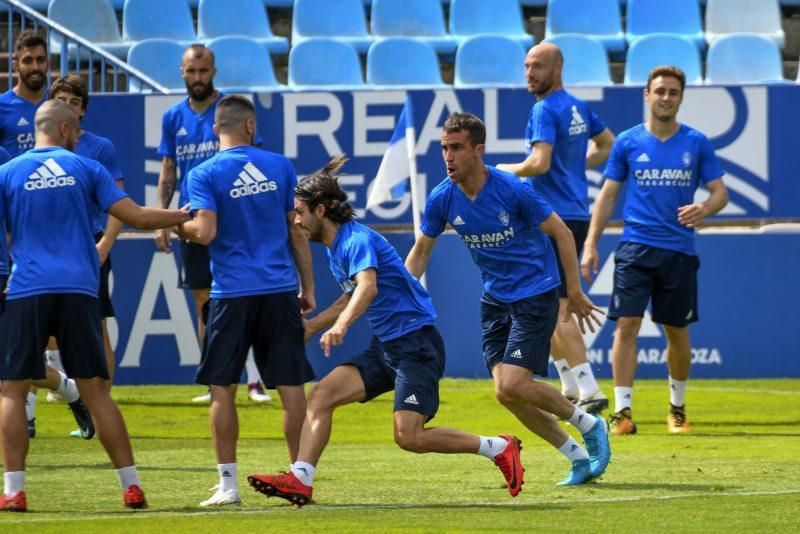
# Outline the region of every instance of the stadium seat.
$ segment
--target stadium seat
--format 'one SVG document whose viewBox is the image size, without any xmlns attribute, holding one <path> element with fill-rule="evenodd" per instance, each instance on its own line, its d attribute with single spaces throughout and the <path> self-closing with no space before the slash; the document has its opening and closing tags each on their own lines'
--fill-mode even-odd
<svg viewBox="0 0 800 534">
<path fill-rule="evenodd" d="M 161 38 L 156 38 L 139 41 L 128 50 L 127 63 L 131 66 L 139 70 L 172 91 L 179 92 L 185 92 L 186 88 L 180 70 L 185 47 L 180 42 Z M 131 79 L 129 86 L 129 92 L 146 92 L 135 80 Z"/>
<path fill-rule="evenodd" d="M 520 0 L 520 5 L 522 6 L 539 7 L 544 7 L 548 4 L 548 0 Z"/>
<path fill-rule="evenodd" d="M 562 69 L 562 75 L 563 83 L 568 86 L 581 85 L 614 85 L 611 76 L 608 55 L 604 46 L 598 41 L 580 34 L 558 34 L 546 40 L 560 47 L 564 58 L 564 65 Z"/>
<path fill-rule="evenodd" d="M 452 37 L 459 43 L 471 36 L 489 33 L 502 35 L 508 38 L 516 40 L 526 50 L 534 44 L 533 36 L 525 32 L 519 0 L 452 0 L 450 7 L 449 29 Z"/>
<path fill-rule="evenodd" d="M 675 65 L 682 69 L 686 76 L 687 85 L 699 85 L 703 83 L 700 54 L 695 42 L 683 36 L 663 33 L 643 36 L 636 40 L 630 47 L 627 53 L 624 81 L 625 85 L 646 85 L 649 73 L 653 68 L 663 65 Z"/>
<path fill-rule="evenodd" d="M 416 39 L 404 37 L 389 37 L 375 42 L 370 48 L 367 55 L 367 84 L 378 86 L 409 86 L 420 85 L 428 87 L 446 87 L 442 80 L 437 56 L 432 46 Z M 376 4 L 380 1 L 375 0 Z"/>
<path fill-rule="evenodd" d="M 151 38 L 166 38 L 189 44 L 197 41 L 194 29 L 191 12 L 186 0 L 126 0 L 123 9 L 123 39 L 127 41 L 138 41 Z"/>
<path fill-rule="evenodd" d="M 343 89 L 364 87 L 364 83 L 360 61 L 356 49 L 348 43 L 329 38 L 310 38 L 292 46 L 289 53 L 288 78 L 290 88 L 295 89 L 313 88 L 318 89 Z"/>
<path fill-rule="evenodd" d="M 621 58 L 625 50 L 625 37 L 621 27 L 620 7 L 617 0 L 549 0 L 547 11 L 545 38 L 548 39 L 555 35 L 563 33 L 580 33 L 599 40 L 614 58 Z"/>
<path fill-rule="evenodd" d="M 526 85 L 524 66 L 526 51 L 519 42 L 504 36 L 494 35 L 478 35 L 464 40 L 457 49 L 455 61 L 455 86 L 460 88 L 481 87 L 522 86 Z"/>
<path fill-rule="evenodd" d="M 372 34 L 375 38 L 400 36 L 407 37 L 413 37 L 424 41 L 433 47 L 438 53 L 453 53 L 458 43 L 446 34 L 443 10 L 440 2 L 429 0 L 373 0 L 371 14 L 371 26 Z"/>
<path fill-rule="evenodd" d="M 372 37 L 368 34 L 364 6 L 361 0 L 341 0 L 331 1 L 305 0 L 295 0 L 292 21 L 292 46 L 296 45 L 309 38 L 322 37 L 343 41 L 351 45 L 360 53 L 366 53 L 372 42 Z"/>
<path fill-rule="evenodd" d="M 627 24 L 626 39 L 630 46 L 640 36 L 657 33 L 670 33 L 682 35 L 694 41 L 701 50 L 705 50 L 705 37 L 703 31 L 699 4 L 697 0 L 671 0 L 666 10 L 663 0 L 628 0 L 626 26 Z"/>
<path fill-rule="evenodd" d="M 727 84 L 756 83 L 764 81 L 779 80 L 783 78 L 781 53 L 774 41 L 763 34 L 734 34 L 721 36 L 712 42 L 708 50 L 706 84 Z"/>
<path fill-rule="evenodd" d="M 780 8 L 777 0 L 708 0 L 706 11 L 706 39 L 709 45 L 715 40 L 723 35 L 731 33 L 757 33 L 772 39 L 782 49 L 785 43 L 785 35 L 782 28 Z"/>
<path fill-rule="evenodd" d="M 125 59 L 132 43 L 123 43 L 119 30 L 115 11 L 108 0 L 51 0 L 47 17 L 67 28 L 113 55 Z M 60 53 L 60 44 L 57 37 L 52 37 L 50 46 L 52 53 Z"/>
<path fill-rule="evenodd" d="M 217 73 L 214 81 L 216 86 L 226 92 L 259 92 L 272 91 L 280 88 L 275 76 L 269 53 L 260 41 L 244 36 L 224 36 L 209 41 L 207 45 L 215 54 Z"/>
<path fill-rule="evenodd" d="M 231 9 L 230 0 L 200 0 L 198 11 L 198 37 L 202 39 L 211 39 L 224 36 L 235 35 L 250 37 L 263 45 L 271 54 L 287 54 L 289 47 L 287 38 L 273 36 L 262 0 L 236 0 L 236 9 Z"/>
<path fill-rule="evenodd" d="M 294 0 L 263 0 L 264 6 L 267 7 L 272 7 L 291 8 L 294 4 Z"/>
</svg>

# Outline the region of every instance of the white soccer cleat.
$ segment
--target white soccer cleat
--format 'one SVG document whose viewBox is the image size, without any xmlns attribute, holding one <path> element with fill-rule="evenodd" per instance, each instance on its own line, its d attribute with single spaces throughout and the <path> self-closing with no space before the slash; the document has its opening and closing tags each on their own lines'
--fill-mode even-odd
<svg viewBox="0 0 800 534">
<path fill-rule="evenodd" d="M 59 394 L 55 392 L 49 390 L 46 397 L 46 401 L 49 403 L 57 403 L 64 402 L 64 398 Z"/>
<path fill-rule="evenodd" d="M 200 507 L 224 506 L 231 505 L 241 505 L 241 500 L 236 489 L 225 491 L 218 489 L 210 498 L 200 503 Z"/>
<path fill-rule="evenodd" d="M 267 394 L 259 383 L 248 385 L 248 395 L 250 399 L 255 402 L 261 403 L 270 402 L 274 400 L 268 393 Z"/>
<path fill-rule="evenodd" d="M 192 402 L 199 403 L 209 403 L 211 400 L 211 395 L 210 390 L 202 394 L 197 396 L 192 399 Z"/>
</svg>

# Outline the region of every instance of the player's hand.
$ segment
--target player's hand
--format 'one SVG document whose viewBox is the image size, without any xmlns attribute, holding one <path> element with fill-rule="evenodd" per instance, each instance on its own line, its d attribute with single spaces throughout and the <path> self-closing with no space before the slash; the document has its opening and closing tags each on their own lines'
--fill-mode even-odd
<svg viewBox="0 0 800 534">
<path fill-rule="evenodd" d="M 595 334 L 595 323 L 599 330 L 602 325 L 600 318 L 594 314 L 598 311 L 602 316 L 606 313 L 600 308 L 594 305 L 590 299 L 581 291 L 568 295 L 568 304 L 565 316 L 562 320 L 565 322 L 570 321 L 572 313 L 576 315 L 578 320 L 578 325 L 582 334 L 586 334 L 586 328 Z M 584 320 L 586 324 L 584 327 Z"/>
<path fill-rule="evenodd" d="M 580 266 L 581 272 L 585 280 L 590 284 L 593 282 L 593 278 L 599 273 L 599 255 L 596 246 L 585 245 L 583 251 Z"/>
<path fill-rule="evenodd" d="M 316 309 L 316 302 L 314 292 L 306 293 L 301 290 L 298 296 L 300 304 L 301 311 L 301 315 L 305 316 L 312 312 Z"/>
<path fill-rule="evenodd" d="M 347 328 L 335 324 L 323 334 L 320 340 L 320 347 L 322 348 L 323 352 L 326 357 L 330 356 L 332 347 L 339 346 L 343 343 Z"/>
<path fill-rule="evenodd" d="M 170 230 L 166 229 L 161 229 L 155 231 L 154 237 L 157 249 L 162 252 L 168 253 L 172 252 L 171 238 L 171 234 Z"/>
<path fill-rule="evenodd" d="M 101 267 L 105 263 L 109 255 L 110 251 L 110 246 L 107 245 L 104 239 L 102 239 L 96 244 L 96 248 L 98 255 L 99 260 Z"/>
<path fill-rule="evenodd" d="M 702 223 L 707 213 L 705 205 L 698 203 L 678 207 L 678 221 L 685 226 L 689 228 L 696 228 Z"/>
</svg>

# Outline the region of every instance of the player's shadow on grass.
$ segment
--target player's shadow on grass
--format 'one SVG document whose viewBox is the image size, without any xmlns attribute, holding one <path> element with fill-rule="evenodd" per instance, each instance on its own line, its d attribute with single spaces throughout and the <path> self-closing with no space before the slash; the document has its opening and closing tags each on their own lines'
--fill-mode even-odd
<svg viewBox="0 0 800 534">
<path fill-rule="evenodd" d="M 81 470 L 108 470 L 112 468 L 111 464 L 107 462 L 89 464 L 68 464 L 62 465 L 40 464 L 31 464 L 32 466 L 46 469 L 51 471 L 80 469 Z M 208 469 L 208 466 L 175 466 L 165 467 L 145 465 L 138 464 L 136 468 L 140 471 L 188 472 L 195 473 Z"/>
<path fill-rule="evenodd" d="M 632 491 L 634 492 L 651 490 L 664 491 L 709 493 L 710 484 L 688 484 L 684 483 L 680 484 L 660 483 L 626 483 L 604 482 L 597 484 L 592 484 L 585 487 L 595 490 L 618 491 Z M 725 485 L 725 490 L 727 491 L 739 489 L 735 486 Z"/>
<path fill-rule="evenodd" d="M 800 420 L 776 421 L 750 421 L 740 420 L 733 423 L 703 422 L 698 422 L 692 421 L 691 423 L 692 427 L 699 427 L 722 428 L 734 424 L 738 426 L 757 427 L 778 427 L 782 426 L 793 427 L 800 427 Z"/>
</svg>

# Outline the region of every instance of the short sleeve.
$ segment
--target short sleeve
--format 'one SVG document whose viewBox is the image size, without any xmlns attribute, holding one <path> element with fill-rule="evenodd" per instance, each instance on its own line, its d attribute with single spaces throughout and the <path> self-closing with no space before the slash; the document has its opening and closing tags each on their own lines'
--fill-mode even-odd
<svg viewBox="0 0 800 534">
<path fill-rule="evenodd" d="M 441 194 L 433 194 L 428 197 L 423 215 L 421 226 L 421 232 L 425 235 L 431 238 L 437 238 L 445 229 L 447 221 L 442 209 Z"/>
<path fill-rule="evenodd" d="M 603 121 L 594 111 L 587 107 L 589 114 L 590 118 L 590 122 L 589 137 L 592 138 L 602 133 L 606 129 L 606 125 Z"/>
<path fill-rule="evenodd" d="M 724 172 L 718 159 L 715 154 L 712 144 L 707 137 L 702 136 L 699 147 L 699 168 L 700 178 L 703 184 L 705 184 L 716 179 L 723 177 Z"/>
<path fill-rule="evenodd" d="M 543 100 L 534 105 L 531 116 L 530 133 L 530 139 L 527 139 L 531 146 L 538 142 L 545 142 L 552 145 L 555 145 L 557 134 L 557 125 L 556 118 L 550 109 L 545 107 Z"/>
<path fill-rule="evenodd" d="M 349 267 L 347 275 L 349 279 L 353 279 L 358 273 L 371 268 L 378 269 L 378 257 L 377 252 L 369 239 L 367 234 L 353 234 L 344 251 L 347 256 Z"/>
<path fill-rule="evenodd" d="M 627 152 L 624 140 L 618 138 L 612 147 L 610 155 L 603 173 L 605 177 L 615 181 L 622 182 L 626 180 L 628 176 L 628 171 Z"/>
<path fill-rule="evenodd" d="M 286 170 L 287 180 L 287 189 L 284 198 L 285 206 L 285 210 L 287 213 L 294 210 L 294 191 L 298 182 L 295 169 L 291 162 L 288 159 L 284 158 L 283 163 Z"/>
<path fill-rule="evenodd" d="M 517 212 L 520 217 L 534 227 L 540 226 L 553 212 L 552 207 L 534 191 L 532 187 L 520 183 L 515 189 L 514 193 L 517 201 Z"/>
<path fill-rule="evenodd" d="M 98 162 L 92 162 L 94 174 L 94 190 L 95 198 L 97 203 L 103 211 L 107 211 L 112 205 L 128 196 L 116 184 L 108 170 Z"/>
<path fill-rule="evenodd" d="M 176 151 L 175 134 L 173 126 L 173 115 L 169 109 L 162 117 L 162 138 L 157 153 L 161 156 L 176 160 Z"/>
<path fill-rule="evenodd" d="M 189 172 L 187 177 L 188 191 L 191 212 L 193 213 L 202 208 L 217 213 L 217 203 L 211 185 L 211 180 L 205 169 L 201 167 L 196 167 Z"/>
<path fill-rule="evenodd" d="M 4 148 L 0 145 L 0 165 L 5 163 L 11 160 L 12 158 L 11 154 Z"/>
</svg>

